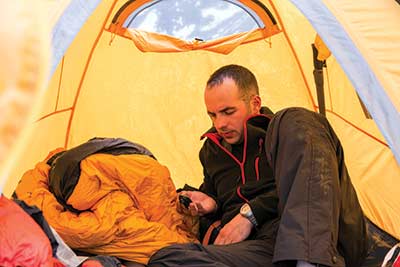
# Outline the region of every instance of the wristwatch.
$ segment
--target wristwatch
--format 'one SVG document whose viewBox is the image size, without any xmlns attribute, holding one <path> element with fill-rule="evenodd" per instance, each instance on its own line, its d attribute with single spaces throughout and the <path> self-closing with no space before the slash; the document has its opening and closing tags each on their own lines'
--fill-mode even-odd
<svg viewBox="0 0 400 267">
<path fill-rule="evenodd" d="M 256 228 L 258 226 L 257 221 L 253 213 L 249 204 L 246 203 L 242 205 L 240 209 L 240 214 L 244 217 L 248 219 Z"/>
</svg>

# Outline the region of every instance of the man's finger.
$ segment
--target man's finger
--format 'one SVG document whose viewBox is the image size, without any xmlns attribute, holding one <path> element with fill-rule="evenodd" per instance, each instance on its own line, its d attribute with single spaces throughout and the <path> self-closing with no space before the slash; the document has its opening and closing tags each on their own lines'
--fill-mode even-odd
<svg viewBox="0 0 400 267">
<path fill-rule="evenodd" d="M 197 216 L 198 214 L 198 209 L 196 205 L 194 204 L 196 203 L 190 203 L 189 207 L 188 209 L 191 215 L 193 216 Z"/>
</svg>

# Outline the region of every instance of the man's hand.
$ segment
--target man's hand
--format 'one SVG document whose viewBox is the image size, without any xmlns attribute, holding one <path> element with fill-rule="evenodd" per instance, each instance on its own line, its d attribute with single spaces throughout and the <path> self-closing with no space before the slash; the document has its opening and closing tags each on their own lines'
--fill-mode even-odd
<svg viewBox="0 0 400 267">
<path fill-rule="evenodd" d="M 221 229 L 214 243 L 214 244 L 219 245 L 229 244 L 234 243 L 240 242 L 246 239 L 250 234 L 252 230 L 253 226 L 253 224 L 246 218 L 239 214 L 238 214 L 228 223 Z"/>
<path fill-rule="evenodd" d="M 178 211 L 181 212 L 188 213 L 193 216 L 198 216 L 196 215 L 202 216 L 209 213 L 216 211 L 217 207 L 215 200 L 204 193 L 199 191 L 181 191 L 180 194 L 189 197 L 192 201 L 187 209 L 181 206 L 180 204 L 178 207 Z"/>
</svg>

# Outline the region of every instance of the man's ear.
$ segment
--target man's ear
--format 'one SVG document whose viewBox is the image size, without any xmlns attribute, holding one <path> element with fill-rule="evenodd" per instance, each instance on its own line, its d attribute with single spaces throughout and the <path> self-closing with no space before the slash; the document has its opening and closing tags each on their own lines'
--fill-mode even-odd
<svg viewBox="0 0 400 267">
<path fill-rule="evenodd" d="M 259 95 L 255 95 L 253 96 L 252 97 L 252 98 L 250 102 L 251 110 L 252 114 L 258 114 L 260 113 L 261 105 L 261 99 Z"/>
</svg>

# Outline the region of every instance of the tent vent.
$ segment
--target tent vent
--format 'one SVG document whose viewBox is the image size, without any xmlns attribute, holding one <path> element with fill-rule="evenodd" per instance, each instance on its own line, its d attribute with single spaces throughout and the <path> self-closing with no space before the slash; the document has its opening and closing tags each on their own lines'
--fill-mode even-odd
<svg viewBox="0 0 400 267">
<path fill-rule="evenodd" d="M 244 32 L 248 32 L 257 29 L 262 29 L 266 27 L 265 19 L 259 16 L 260 11 L 255 11 L 241 1 L 235 0 L 159 0 L 157 1 L 150 1 L 138 7 L 133 7 L 136 1 L 129 1 L 121 7 L 114 17 L 113 24 L 117 24 L 126 29 L 133 29 L 162 34 L 172 36 L 186 41 L 191 40 L 200 39 L 204 41 L 208 41 L 235 34 Z M 258 1 L 252 1 L 260 9 L 264 16 L 268 18 L 269 24 L 275 25 L 276 21 L 269 10 L 262 4 Z"/>
</svg>

